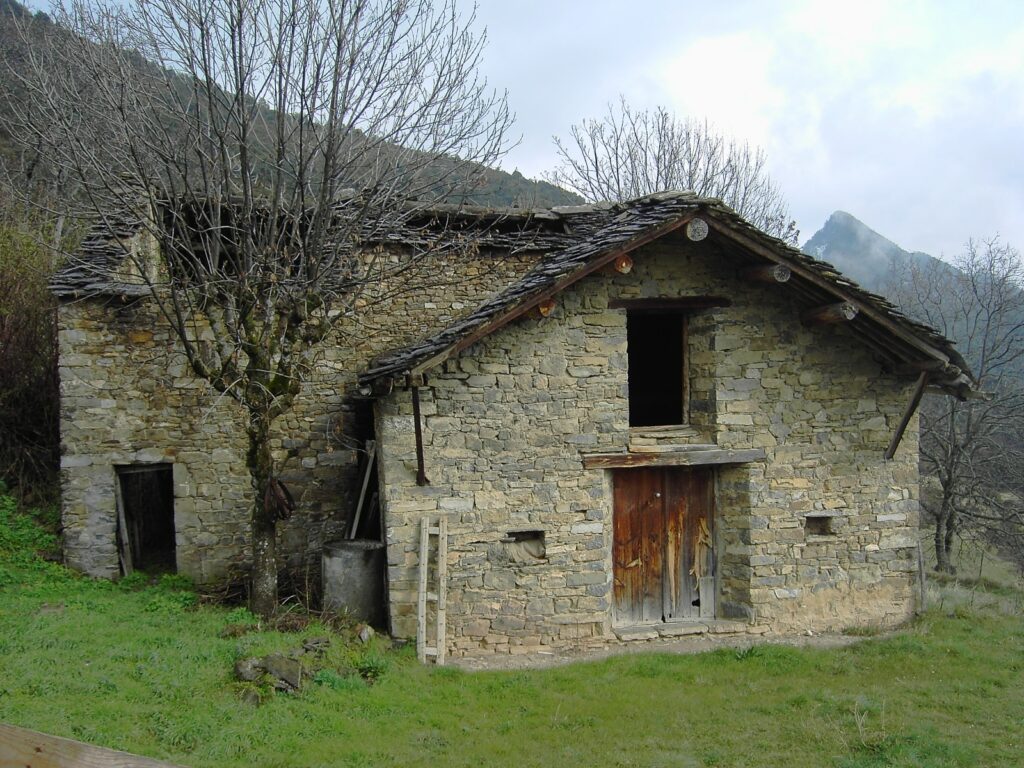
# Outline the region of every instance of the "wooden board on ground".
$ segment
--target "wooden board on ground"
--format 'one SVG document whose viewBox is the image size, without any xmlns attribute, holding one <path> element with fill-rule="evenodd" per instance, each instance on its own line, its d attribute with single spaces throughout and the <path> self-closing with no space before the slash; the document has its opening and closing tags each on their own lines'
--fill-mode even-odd
<svg viewBox="0 0 1024 768">
<path fill-rule="evenodd" d="M 0 768 L 70 768 L 74 766 L 80 768 L 182 768 L 169 763 L 114 750 L 95 746 L 65 738 L 48 735 L 19 727 L 0 723 Z"/>
</svg>

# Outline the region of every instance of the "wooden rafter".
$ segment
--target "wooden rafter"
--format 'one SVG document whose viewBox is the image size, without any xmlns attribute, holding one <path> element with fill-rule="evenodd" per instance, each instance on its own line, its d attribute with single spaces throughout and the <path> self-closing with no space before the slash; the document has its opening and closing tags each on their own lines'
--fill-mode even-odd
<svg viewBox="0 0 1024 768">
<path fill-rule="evenodd" d="M 781 264 L 769 264 L 744 269 L 740 271 L 740 276 L 744 279 L 752 281 L 768 283 L 785 283 L 790 280 L 792 272 L 788 266 Z"/>
<path fill-rule="evenodd" d="M 892 319 L 887 317 L 878 309 L 855 301 L 852 295 L 823 276 L 801 265 L 790 263 L 772 250 L 743 233 L 737 231 L 710 215 L 705 218 L 716 232 L 760 257 L 777 264 L 787 264 L 795 275 L 834 296 L 839 300 L 853 303 L 858 306 L 863 316 L 880 325 L 893 335 L 909 346 L 931 357 L 949 363 L 949 356 L 909 331 L 901 327 Z"/>
<path fill-rule="evenodd" d="M 802 313 L 801 319 L 804 324 L 832 324 L 850 322 L 859 315 L 859 307 L 851 302 L 844 301 L 815 307 Z"/>
<path fill-rule="evenodd" d="M 417 365 L 411 370 L 411 374 L 419 374 L 458 354 L 478 341 L 496 331 L 587 276 L 603 268 L 621 256 L 627 254 L 684 226 L 693 218 L 695 212 L 690 212 L 646 231 L 600 256 L 591 260 L 545 289 L 537 292 L 493 318 L 445 349 Z"/>
</svg>

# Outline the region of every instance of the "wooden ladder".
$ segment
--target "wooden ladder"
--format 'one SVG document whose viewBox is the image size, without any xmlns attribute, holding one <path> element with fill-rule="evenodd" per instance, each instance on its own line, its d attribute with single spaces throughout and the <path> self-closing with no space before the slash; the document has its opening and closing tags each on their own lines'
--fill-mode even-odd
<svg viewBox="0 0 1024 768">
<path fill-rule="evenodd" d="M 417 616 L 417 654 L 420 662 L 425 663 L 428 657 L 433 657 L 437 665 L 443 665 L 445 661 L 446 637 L 446 620 L 447 520 L 444 516 L 439 518 L 436 526 L 431 524 L 431 517 L 422 517 L 421 522 L 419 560 L 419 572 Z M 432 536 L 436 537 L 436 585 L 433 591 L 429 590 L 430 561 L 430 540 Z M 429 603 L 433 603 L 436 607 L 434 626 L 435 634 L 433 646 L 427 644 L 428 624 L 427 608 Z"/>
</svg>

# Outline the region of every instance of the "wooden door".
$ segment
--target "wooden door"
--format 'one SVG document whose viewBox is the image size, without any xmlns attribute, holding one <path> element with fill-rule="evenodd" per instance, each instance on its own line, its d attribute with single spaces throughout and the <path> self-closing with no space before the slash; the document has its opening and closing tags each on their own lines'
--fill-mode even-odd
<svg viewBox="0 0 1024 768">
<path fill-rule="evenodd" d="M 709 537 L 712 521 L 713 485 L 710 471 L 699 469 L 667 469 L 644 468 L 617 471 L 614 478 L 613 519 L 613 565 L 615 620 L 620 625 L 651 623 L 701 616 L 700 604 L 699 576 L 713 576 Z M 700 566 L 695 568 L 695 556 Z"/>
</svg>

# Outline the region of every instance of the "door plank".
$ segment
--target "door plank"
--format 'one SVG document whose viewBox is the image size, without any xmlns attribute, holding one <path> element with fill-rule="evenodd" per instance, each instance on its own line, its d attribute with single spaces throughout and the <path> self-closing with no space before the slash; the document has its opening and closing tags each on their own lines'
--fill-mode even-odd
<svg viewBox="0 0 1024 768">
<path fill-rule="evenodd" d="M 658 622 L 664 620 L 664 549 L 665 523 L 664 472 L 653 469 L 636 470 L 639 475 L 636 501 L 642 520 L 643 532 L 641 557 L 643 573 L 642 619 L 645 623 Z"/>
<path fill-rule="evenodd" d="M 642 563 L 642 543 L 643 533 L 641 516 L 638 512 L 636 500 L 638 496 L 636 489 L 639 478 L 635 471 L 618 471 L 613 478 L 613 596 L 616 624 L 629 625 L 640 623 L 642 616 L 643 572 Z"/>
</svg>

